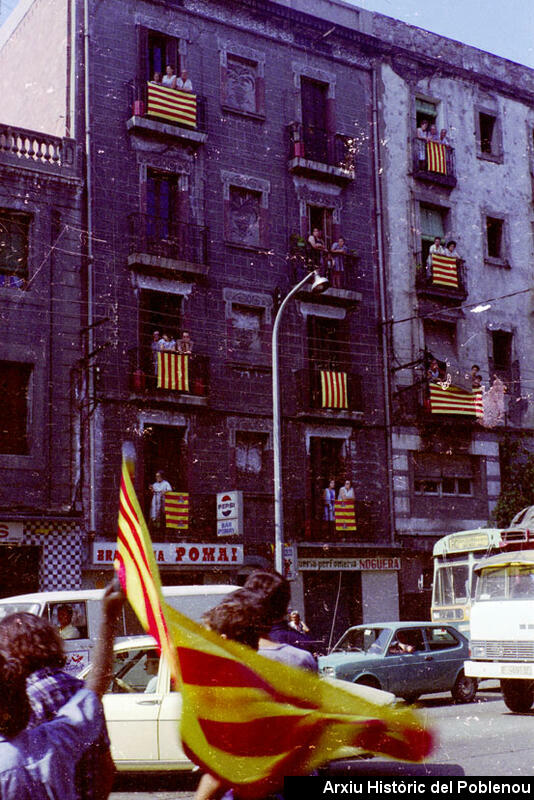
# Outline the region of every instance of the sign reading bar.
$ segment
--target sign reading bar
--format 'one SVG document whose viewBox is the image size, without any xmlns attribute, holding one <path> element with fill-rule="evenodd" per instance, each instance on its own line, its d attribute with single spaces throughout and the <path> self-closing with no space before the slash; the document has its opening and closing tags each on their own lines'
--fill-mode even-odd
<svg viewBox="0 0 534 800">
<path fill-rule="evenodd" d="M 9 522 L 0 522 L 0 544 L 3 543 L 22 542 L 23 536 L 23 522 Z"/>
<path fill-rule="evenodd" d="M 401 566 L 401 559 L 398 557 L 378 556 L 373 557 L 341 558 L 299 558 L 298 563 L 299 570 L 340 570 L 363 571 L 371 570 L 373 571 L 400 570 Z"/>
<path fill-rule="evenodd" d="M 217 536 L 239 536 L 243 534 L 243 495 L 242 491 L 230 491 L 217 494 Z"/>
<path fill-rule="evenodd" d="M 161 565 L 200 565 L 204 566 L 215 565 L 220 566 L 225 564 L 234 565 L 243 563 L 243 545 L 191 543 L 179 542 L 181 543 L 153 543 L 154 556 L 157 563 Z M 107 542 L 94 542 L 93 547 L 93 565 L 112 565 L 117 555 L 115 543 Z"/>
</svg>

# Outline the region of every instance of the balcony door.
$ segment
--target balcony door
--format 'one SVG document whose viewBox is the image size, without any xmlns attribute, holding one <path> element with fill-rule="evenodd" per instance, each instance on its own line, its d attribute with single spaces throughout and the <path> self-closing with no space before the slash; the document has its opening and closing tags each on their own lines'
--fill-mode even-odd
<svg viewBox="0 0 534 800">
<path fill-rule="evenodd" d="M 308 349 L 310 368 L 314 373 L 318 370 L 337 370 L 348 371 L 350 351 L 347 324 L 346 320 L 330 319 L 331 318 L 310 315 L 307 319 Z"/>
<path fill-rule="evenodd" d="M 324 241 L 327 247 L 331 246 L 333 239 L 333 211 L 332 209 L 319 206 L 308 205 L 307 209 L 308 215 L 309 234 L 312 232 L 314 228 L 318 228 L 322 232 Z"/>
<path fill-rule="evenodd" d="M 310 441 L 310 462 L 311 484 L 312 515 L 314 520 L 322 520 L 324 509 L 324 490 L 328 487 L 330 479 L 336 479 L 336 495 L 346 478 L 346 443 L 344 439 L 334 438 L 312 437 Z"/>
<path fill-rule="evenodd" d="M 328 84 L 321 83 L 301 76 L 301 99 L 303 131 L 306 157 L 312 160 L 328 164 L 327 108 Z"/>
<path fill-rule="evenodd" d="M 149 170 L 147 175 L 146 192 L 146 207 L 148 231 L 148 235 L 162 239 L 167 239 L 171 236 L 175 225 L 179 222 L 180 208 L 178 185 L 178 175 L 160 172 L 153 170 Z"/>
<path fill-rule="evenodd" d="M 145 491 L 147 516 L 149 511 L 151 499 L 149 488 L 154 481 L 156 472 L 162 471 L 166 480 L 170 483 L 173 491 L 187 491 L 188 484 L 187 467 L 187 451 L 184 434 L 184 428 L 167 425 L 150 424 L 144 428 L 143 445 L 144 486 Z"/>
</svg>

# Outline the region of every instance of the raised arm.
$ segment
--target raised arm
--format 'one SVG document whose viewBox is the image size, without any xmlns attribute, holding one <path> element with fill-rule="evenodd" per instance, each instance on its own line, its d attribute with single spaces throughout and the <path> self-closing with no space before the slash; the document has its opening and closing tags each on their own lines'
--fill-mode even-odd
<svg viewBox="0 0 534 800">
<path fill-rule="evenodd" d="M 100 697 L 104 694 L 112 677 L 113 655 L 113 644 L 117 621 L 121 613 L 125 598 L 117 582 L 113 581 L 106 588 L 103 598 L 103 615 L 95 648 L 92 668 L 86 681 L 87 687 L 92 690 Z"/>
</svg>

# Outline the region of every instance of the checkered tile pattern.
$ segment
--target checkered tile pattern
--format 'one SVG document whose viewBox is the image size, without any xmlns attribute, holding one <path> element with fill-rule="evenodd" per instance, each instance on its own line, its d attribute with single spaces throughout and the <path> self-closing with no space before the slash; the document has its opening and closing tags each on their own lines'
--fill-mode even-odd
<svg viewBox="0 0 534 800">
<path fill-rule="evenodd" d="M 78 524 L 74 522 L 38 521 L 25 521 L 24 530 L 24 544 L 40 546 L 41 550 L 39 577 L 39 585 L 40 591 L 48 591 L 68 589 L 76 589 L 81 587 L 83 551 L 83 536 L 82 531 Z"/>
</svg>

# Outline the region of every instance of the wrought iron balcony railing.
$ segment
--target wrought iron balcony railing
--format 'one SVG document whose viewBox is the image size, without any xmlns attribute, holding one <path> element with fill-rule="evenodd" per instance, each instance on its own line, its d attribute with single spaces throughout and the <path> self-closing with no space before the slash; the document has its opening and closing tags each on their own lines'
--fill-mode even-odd
<svg viewBox="0 0 534 800">
<path fill-rule="evenodd" d="M 362 412 L 363 406 L 362 385 L 360 376 L 334 364 L 326 364 L 296 371 L 298 411 L 303 412 L 314 410 L 325 412 L 331 411 Z"/>
<path fill-rule="evenodd" d="M 201 397 L 207 397 L 209 393 L 209 358 L 194 352 L 187 354 L 169 350 L 160 350 L 146 346 L 133 349 L 129 351 L 130 361 L 130 390 L 137 394 L 157 396 L 177 394 Z M 177 350 L 180 349 L 180 342 L 177 342 Z"/>
<path fill-rule="evenodd" d="M 353 140 L 349 137 L 327 131 L 317 127 L 296 122 L 289 125 L 290 151 L 290 158 L 301 158 L 311 161 L 331 166 L 350 173 L 354 170 L 354 149 Z"/>
<path fill-rule="evenodd" d="M 130 254 L 138 254 L 142 253 L 161 258 L 201 265 L 208 264 L 207 247 L 207 240 L 208 228 L 196 225 L 136 212 L 129 215 L 129 246 Z"/>
</svg>

